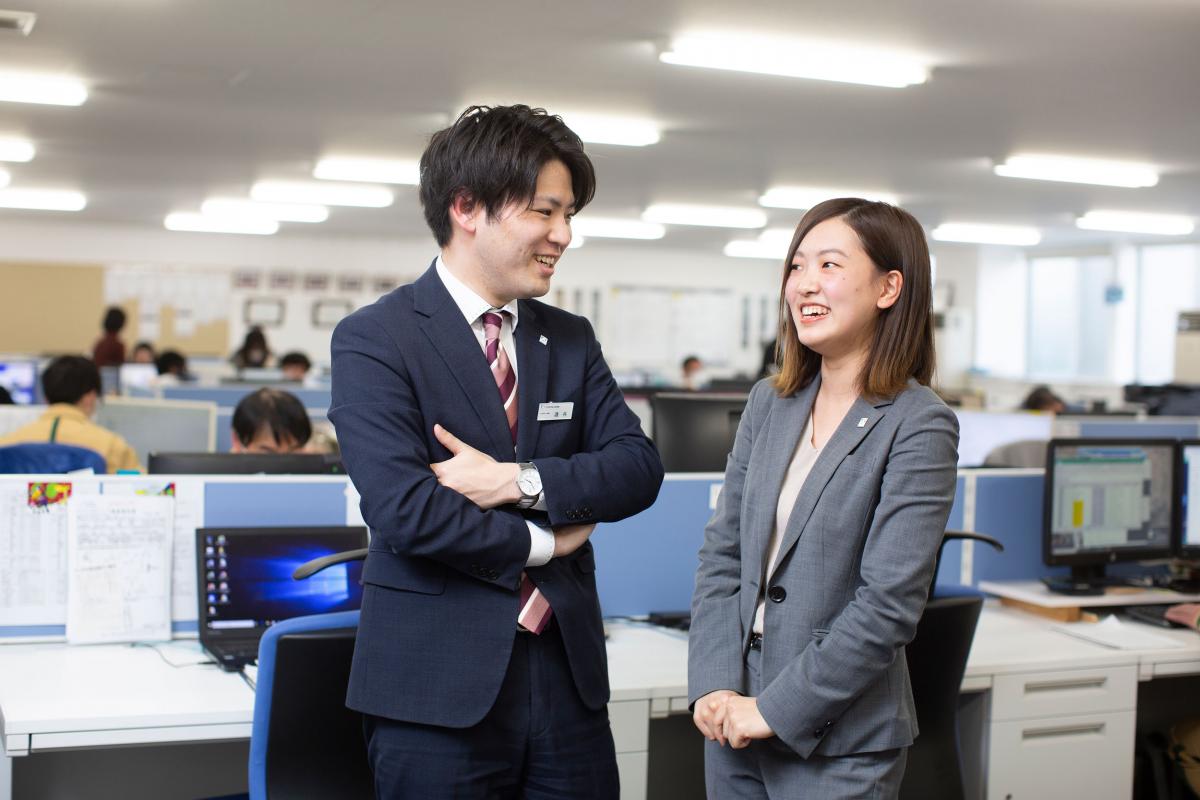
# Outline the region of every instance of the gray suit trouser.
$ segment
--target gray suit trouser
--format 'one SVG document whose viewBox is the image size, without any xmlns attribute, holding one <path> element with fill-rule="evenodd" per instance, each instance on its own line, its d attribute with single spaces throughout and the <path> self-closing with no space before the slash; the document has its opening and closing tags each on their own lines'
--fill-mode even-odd
<svg viewBox="0 0 1200 800">
<path fill-rule="evenodd" d="M 906 748 L 833 757 L 814 755 L 805 760 L 777 739 L 755 740 L 746 748 L 738 750 L 709 741 L 705 743 L 705 775 L 707 796 L 712 800 L 770 799 L 775 800 L 844 800 L 864 798 L 871 800 L 891 800 L 897 797 L 906 762 Z M 750 696 L 758 696 L 762 690 L 760 669 L 761 651 L 751 650 L 747 659 L 747 671 L 750 681 Z"/>
</svg>

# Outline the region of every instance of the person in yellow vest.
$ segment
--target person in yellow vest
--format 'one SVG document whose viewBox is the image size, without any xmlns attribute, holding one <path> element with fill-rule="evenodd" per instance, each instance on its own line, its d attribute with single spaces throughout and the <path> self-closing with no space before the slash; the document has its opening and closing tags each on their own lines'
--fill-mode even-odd
<svg viewBox="0 0 1200 800">
<path fill-rule="evenodd" d="M 143 471 L 135 452 L 125 439 L 91 421 L 98 405 L 101 387 L 99 370 L 91 359 L 80 356 L 62 356 L 53 360 L 44 371 L 41 378 L 44 395 L 50 406 L 40 418 L 0 438 L 0 446 L 44 442 L 72 445 L 89 449 L 99 453 L 105 460 L 110 474 L 122 470 Z"/>
</svg>

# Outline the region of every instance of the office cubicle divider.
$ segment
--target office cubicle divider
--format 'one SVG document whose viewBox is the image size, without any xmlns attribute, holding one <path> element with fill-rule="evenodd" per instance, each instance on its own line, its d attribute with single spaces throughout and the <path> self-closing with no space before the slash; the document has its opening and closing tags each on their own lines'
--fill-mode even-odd
<svg viewBox="0 0 1200 800">
<path fill-rule="evenodd" d="M 143 466 L 147 465 L 150 452 L 212 452 L 216 443 L 216 403 L 200 401 L 143 399 L 127 397 L 111 397 L 100 403 L 95 416 L 96 423 L 122 436 L 133 448 Z"/>
<path fill-rule="evenodd" d="M 1200 437 L 1200 418 L 1190 417 L 1152 417 L 1136 420 L 1126 417 L 1068 416 L 1056 417 L 1053 428 L 1053 438 L 1159 438 L 1192 439 Z"/>
<path fill-rule="evenodd" d="M 48 405 L 24 405 L 15 404 L 11 405 L 0 405 L 0 437 L 38 419 L 47 409 Z"/>
<path fill-rule="evenodd" d="M 190 386 L 163 387 L 159 391 L 163 399 L 170 399 L 212 402 L 222 409 L 234 409 L 241 398 L 263 387 L 259 385 L 245 385 L 214 387 Z M 264 384 L 290 393 L 296 396 L 306 408 L 327 410 L 331 403 L 331 390 L 306 388 L 299 384 Z"/>
</svg>

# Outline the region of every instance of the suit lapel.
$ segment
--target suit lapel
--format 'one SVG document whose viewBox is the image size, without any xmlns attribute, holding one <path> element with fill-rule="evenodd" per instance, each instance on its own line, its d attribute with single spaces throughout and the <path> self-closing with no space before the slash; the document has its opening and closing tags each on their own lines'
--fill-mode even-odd
<svg viewBox="0 0 1200 800">
<path fill-rule="evenodd" d="M 491 444 L 490 454 L 499 460 L 509 460 L 513 451 L 511 436 L 495 382 L 479 343 L 469 325 L 437 275 L 433 266 L 415 283 L 415 309 L 426 317 L 421 328 L 446 365 L 448 373 L 456 380 L 487 433 Z M 463 432 L 455 430 L 454 419 L 438 420 L 452 433 L 461 437 Z"/>
<path fill-rule="evenodd" d="M 792 397 L 779 399 L 773 406 L 768 430 L 765 435 L 768 446 L 765 458 L 756 469 L 756 474 L 764 477 L 770 483 L 763 484 L 765 491 L 763 495 L 759 514 L 755 517 L 756 523 L 749 532 L 749 556 L 755 560 L 751 574 L 763 576 L 770 538 L 775 522 L 775 512 L 788 467 L 798 445 L 812 407 L 820 381 L 819 377 Z"/>
<path fill-rule="evenodd" d="M 539 319 L 531 304 L 521 302 L 519 309 L 519 322 L 514 337 L 518 371 L 518 426 L 517 461 L 525 461 L 531 459 L 535 453 L 540 425 L 537 421 L 538 407 L 547 400 L 551 341 L 542 342 L 542 327 Z"/>
<path fill-rule="evenodd" d="M 874 404 L 860 397 L 853 404 L 819 455 L 804 483 L 789 518 L 782 540 L 776 565 L 781 563 L 799 539 L 828 482 L 847 455 L 856 448 L 885 413 L 892 400 L 887 400 Z"/>
</svg>

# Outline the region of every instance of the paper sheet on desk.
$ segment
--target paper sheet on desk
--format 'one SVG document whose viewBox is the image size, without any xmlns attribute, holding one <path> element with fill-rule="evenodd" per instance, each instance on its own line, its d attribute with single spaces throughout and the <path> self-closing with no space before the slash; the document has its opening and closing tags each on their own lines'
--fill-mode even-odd
<svg viewBox="0 0 1200 800">
<path fill-rule="evenodd" d="M 1184 647 L 1181 643 L 1134 623 L 1122 623 L 1116 616 L 1111 615 L 1098 623 L 1090 623 L 1054 624 L 1053 628 L 1069 635 L 1115 649 L 1163 649 Z"/>
<path fill-rule="evenodd" d="M 158 496 L 100 496 L 73 498 L 68 511 L 68 580 L 66 637 L 71 644 L 167 640 L 171 637 L 171 565 L 174 498 Z"/>
<path fill-rule="evenodd" d="M 67 560 L 68 508 L 75 498 L 98 492 L 98 484 L 92 481 L 76 482 L 66 481 L 50 482 L 29 480 L 21 476 L 12 476 L 0 482 L 0 627 L 15 626 L 62 625 L 66 615 L 67 595 Z"/>
<path fill-rule="evenodd" d="M 149 478 L 107 483 L 104 489 L 105 496 L 161 496 L 174 498 L 171 619 L 175 622 L 195 622 L 198 618 L 195 529 L 204 525 L 204 484 L 202 480 L 182 478 L 170 481 Z"/>
</svg>

